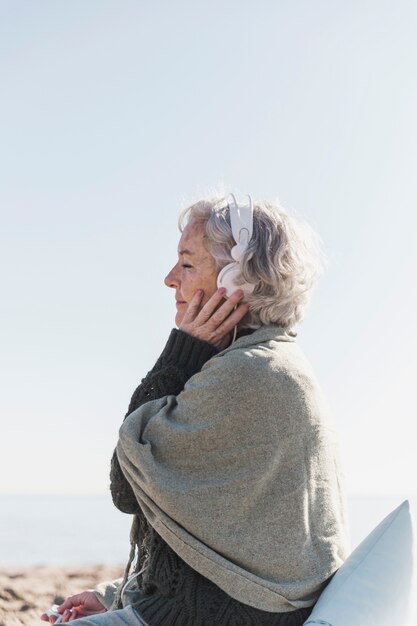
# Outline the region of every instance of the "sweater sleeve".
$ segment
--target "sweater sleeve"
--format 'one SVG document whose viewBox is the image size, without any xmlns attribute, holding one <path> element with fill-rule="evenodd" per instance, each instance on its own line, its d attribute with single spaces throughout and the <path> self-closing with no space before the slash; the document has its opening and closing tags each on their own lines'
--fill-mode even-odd
<svg viewBox="0 0 417 626">
<path fill-rule="evenodd" d="M 93 590 L 97 598 L 103 605 L 107 610 L 110 610 L 112 604 L 115 596 L 120 585 L 122 584 L 123 578 L 121 578 L 111 581 L 106 581 L 98 584 Z"/>
<path fill-rule="evenodd" d="M 200 371 L 205 362 L 218 353 L 218 349 L 209 343 L 194 337 L 180 330 L 173 329 L 165 347 L 155 365 L 134 392 L 131 399 L 126 417 L 139 407 L 149 401 L 159 399 L 167 395 L 178 395 L 183 389 L 185 384 L 191 376 Z M 110 486 L 113 501 L 116 507 L 123 512 L 137 515 L 139 508 L 134 492 L 122 473 L 115 450 L 111 461 Z"/>
</svg>

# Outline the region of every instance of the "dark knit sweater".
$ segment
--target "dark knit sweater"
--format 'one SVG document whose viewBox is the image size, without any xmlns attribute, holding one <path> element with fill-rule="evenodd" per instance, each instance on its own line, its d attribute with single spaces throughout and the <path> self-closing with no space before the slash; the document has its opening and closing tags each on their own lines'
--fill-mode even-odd
<svg viewBox="0 0 417 626">
<path fill-rule="evenodd" d="M 146 547 L 148 553 L 147 566 L 139 581 L 138 599 L 133 606 L 143 619 L 151 626 L 301 626 L 310 614 L 312 608 L 301 609 L 287 613 L 272 613 L 260 610 L 233 599 L 216 585 L 189 567 L 146 522 L 130 486 L 122 474 L 116 455 L 114 453 L 111 466 L 111 491 L 114 503 L 121 510 L 138 516 L 142 537 L 147 536 Z M 154 367 L 143 380 L 132 396 L 127 415 L 146 402 L 168 395 L 178 395 L 189 378 L 200 370 L 205 362 L 217 353 L 216 347 L 178 330 L 173 330 L 164 350 Z"/>
</svg>

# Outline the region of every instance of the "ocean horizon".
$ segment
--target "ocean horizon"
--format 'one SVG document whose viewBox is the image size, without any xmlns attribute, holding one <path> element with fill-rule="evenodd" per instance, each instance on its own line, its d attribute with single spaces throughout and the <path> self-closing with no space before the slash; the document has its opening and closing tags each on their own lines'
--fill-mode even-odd
<svg viewBox="0 0 417 626">
<path fill-rule="evenodd" d="M 129 535 L 131 516 L 121 513 L 113 505 L 109 495 L 86 496 L 0 495 L 0 566 L 64 565 L 125 564 L 129 554 Z M 348 495 L 348 513 L 352 550 L 356 547 L 377 524 L 392 510 L 408 498 L 414 517 L 417 509 L 417 496 Z"/>
</svg>

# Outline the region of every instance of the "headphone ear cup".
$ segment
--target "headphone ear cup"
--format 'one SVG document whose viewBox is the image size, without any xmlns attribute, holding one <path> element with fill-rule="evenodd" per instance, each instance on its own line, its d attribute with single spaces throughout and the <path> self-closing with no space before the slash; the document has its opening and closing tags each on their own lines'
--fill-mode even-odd
<svg viewBox="0 0 417 626">
<path fill-rule="evenodd" d="M 225 297 L 229 298 L 237 289 L 242 289 L 245 295 L 250 295 L 254 289 L 254 285 L 247 283 L 240 285 L 237 284 L 238 279 L 241 278 L 241 273 L 239 263 L 230 263 L 223 268 L 218 275 L 217 280 L 218 289 L 222 287 L 226 289 Z"/>
<path fill-rule="evenodd" d="M 217 284 L 218 288 L 225 288 L 226 290 L 225 297 L 229 298 L 237 288 L 234 281 L 238 276 L 239 272 L 238 263 L 230 263 L 223 268 L 218 275 L 217 280 Z"/>
</svg>

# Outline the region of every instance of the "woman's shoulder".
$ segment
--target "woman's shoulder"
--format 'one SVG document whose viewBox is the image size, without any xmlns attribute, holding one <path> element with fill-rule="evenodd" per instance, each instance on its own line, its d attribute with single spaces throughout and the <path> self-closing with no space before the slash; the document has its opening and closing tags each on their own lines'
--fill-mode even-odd
<svg viewBox="0 0 417 626">
<path fill-rule="evenodd" d="M 329 408 L 324 394 L 310 364 L 292 336 L 287 337 L 283 329 L 270 328 L 239 339 L 231 346 L 208 361 L 199 373 L 187 383 L 186 390 L 192 391 L 192 397 L 199 403 L 215 398 L 219 406 L 226 407 L 239 406 L 240 419 L 244 419 L 241 415 L 263 416 L 263 423 L 275 424 L 279 414 L 280 432 L 288 425 L 288 432 L 295 433 L 329 422 Z"/>
<path fill-rule="evenodd" d="M 297 334 L 278 326 L 263 326 L 249 334 L 246 334 L 238 339 L 230 346 L 213 357 L 203 368 L 213 368 L 223 377 L 237 378 L 241 381 L 247 381 L 252 387 L 255 382 L 267 384 L 269 379 L 276 384 L 279 378 L 282 383 L 291 386 L 304 385 L 308 379 L 312 384 L 315 379 L 312 367 L 295 340 Z"/>
<path fill-rule="evenodd" d="M 296 332 L 277 326 L 263 326 L 248 334 L 246 334 L 238 339 L 226 349 L 217 354 L 215 358 L 223 359 L 224 363 L 235 361 L 241 361 L 242 365 L 257 366 L 283 366 L 291 366 L 309 367 L 308 361 L 296 341 Z"/>
</svg>

